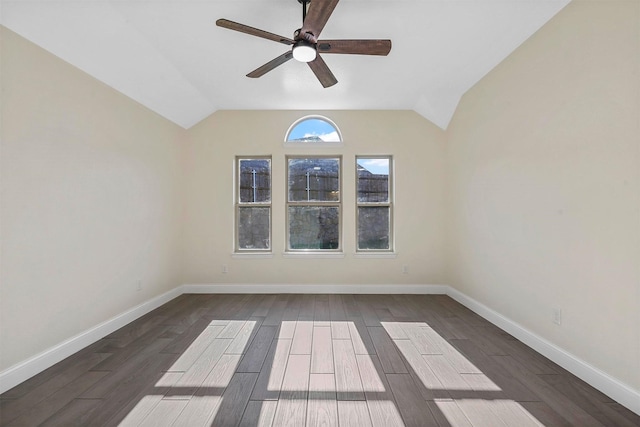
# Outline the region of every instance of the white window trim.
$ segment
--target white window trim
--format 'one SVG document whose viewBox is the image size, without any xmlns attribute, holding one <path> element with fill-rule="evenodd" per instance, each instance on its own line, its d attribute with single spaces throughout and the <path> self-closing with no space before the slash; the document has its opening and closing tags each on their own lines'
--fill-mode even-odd
<svg viewBox="0 0 640 427">
<path fill-rule="evenodd" d="M 259 253 L 261 252 L 252 252 L 244 251 L 242 252 L 235 252 L 231 254 L 232 259 L 233 258 L 242 259 L 256 259 L 273 258 L 273 253 L 271 252 Z"/>
<path fill-rule="evenodd" d="M 283 144 L 284 147 L 288 149 L 299 149 L 303 150 L 316 149 L 332 149 L 339 148 L 344 146 L 344 142 L 305 142 L 285 141 Z"/>
<path fill-rule="evenodd" d="M 393 259 L 397 258 L 398 254 L 397 252 L 381 251 L 375 251 L 377 252 L 369 251 L 365 252 L 363 251 L 359 251 L 354 254 L 354 258 L 367 259 L 367 258 L 380 259 Z"/>
<path fill-rule="evenodd" d="M 332 256 L 336 258 L 344 257 L 343 247 L 344 243 L 343 234 L 344 234 L 343 223 L 343 196 L 343 155 L 336 155 L 329 154 L 325 155 L 285 155 L 285 174 L 286 178 L 285 187 L 285 255 L 294 255 L 309 259 L 311 255 L 323 255 L 322 257 L 329 258 L 333 257 L 325 255 L 338 255 L 342 254 L 342 256 Z M 339 200 L 336 202 L 293 202 L 289 201 L 289 159 L 304 159 L 306 158 L 338 159 L 339 165 L 338 171 L 339 187 Z M 289 210 L 290 206 L 337 206 L 339 213 L 339 240 L 337 249 L 289 249 L 290 235 Z"/>
<path fill-rule="evenodd" d="M 356 193 L 355 198 L 355 211 L 356 215 L 355 234 L 355 254 L 357 258 L 396 258 L 395 245 L 394 214 L 394 164 L 392 155 L 355 155 L 355 189 Z M 389 159 L 389 182 L 388 186 L 389 198 L 389 202 L 371 203 L 359 203 L 357 194 L 358 190 L 358 169 L 357 164 L 359 159 Z M 360 207 L 375 207 L 377 206 L 389 208 L 389 249 L 358 249 L 359 238 L 358 231 L 359 230 L 358 217 Z"/>
<path fill-rule="evenodd" d="M 288 252 L 286 251 L 282 253 L 283 258 L 298 259 L 340 259 L 345 258 L 344 252 L 332 252 L 306 251 L 295 251 Z"/>
<path fill-rule="evenodd" d="M 271 155 L 262 155 L 250 156 L 238 155 L 235 157 L 234 170 L 234 253 L 232 254 L 248 258 L 255 257 L 255 258 L 272 256 L 273 252 L 273 237 L 272 233 L 273 229 L 273 160 Z M 240 202 L 240 169 L 239 165 L 241 160 L 254 160 L 262 159 L 269 160 L 270 174 L 269 183 L 271 196 L 269 203 L 254 203 L 252 204 Z M 244 249 L 240 248 L 239 223 L 239 210 L 244 207 L 258 207 L 269 208 L 269 249 Z"/>
</svg>

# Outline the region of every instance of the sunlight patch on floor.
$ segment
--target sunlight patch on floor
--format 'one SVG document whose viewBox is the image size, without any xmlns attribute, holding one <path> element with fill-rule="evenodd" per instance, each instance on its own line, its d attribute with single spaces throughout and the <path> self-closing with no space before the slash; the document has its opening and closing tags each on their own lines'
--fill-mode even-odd
<svg viewBox="0 0 640 427">
<path fill-rule="evenodd" d="M 525 427 L 545 427 L 537 419 L 518 403 L 512 400 L 500 399 L 487 400 L 483 399 L 456 399 L 455 403 L 462 412 L 471 422 L 474 427 L 479 426 L 496 427 L 497 423 L 502 423 L 499 425 Z M 460 425 L 453 422 L 459 419 L 459 415 L 455 411 L 447 402 L 439 401 L 435 401 L 438 407 L 453 425 Z"/>
<path fill-rule="evenodd" d="M 262 320 L 237 321 L 229 320 L 212 320 L 155 384 L 154 392 L 142 397 L 120 425 L 138 425 L 160 410 L 163 402 L 181 400 L 185 403 L 175 423 L 186 425 L 195 420 L 214 420 L 226 410 L 223 395 L 229 387 L 236 387 L 240 377 L 255 375 L 253 392 L 263 396 L 249 402 L 247 409 L 255 420 L 282 419 L 284 407 L 295 412 L 308 407 L 307 417 L 317 417 L 316 412 L 327 412 L 341 419 L 363 416 L 375 415 L 376 419 L 385 419 L 388 425 L 403 425 L 400 410 L 377 355 L 354 353 L 353 347 L 360 343 L 371 342 L 368 327 L 351 321 L 331 321 L 330 343 L 335 361 L 337 343 L 342 356 L 352 360 L 358 382 L 362 381 L 361 387 L 344 386 L 337 377 L 341 374 L 337 365 L 330 374 L 310 373 L 312 344 L 304 351 L 307 355 L 295 354 L 294 337 L 297 327 L 300 333 L 314 333 L 314 321 L 282 321 L 267 350 L 261 373 L 235 373 Z M 453 426 L 494 426 L 501 422 L 521 426 L 543 426 L 527 410 L 515 401 L 501 398 L 502 389 L 425 322 L 384 322 L 380 324 L 393 344 L 387 351 L 397 351 L 424 400 L 426 407 Z M 353 399 L 343 400 L 346 395 L 353 396 L 364 392 L 366 400 Z M 344 348 L 347 339 L 351 344 Z"/>
</svg>

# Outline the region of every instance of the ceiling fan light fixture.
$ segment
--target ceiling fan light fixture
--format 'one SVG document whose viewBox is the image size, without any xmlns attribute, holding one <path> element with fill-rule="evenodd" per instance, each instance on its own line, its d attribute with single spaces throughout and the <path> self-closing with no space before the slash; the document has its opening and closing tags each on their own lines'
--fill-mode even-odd
<svg viewBox="0 0 640 427">
<path fill-rule="evenodd" d="M 298 40 L 294 45 L 292 49 L 294 59 L 298 60 L 298 61 L 307 63 L 315 60 L 317 52 L 315 46 L 308 42 L 304 40 Z"/>
</svg>

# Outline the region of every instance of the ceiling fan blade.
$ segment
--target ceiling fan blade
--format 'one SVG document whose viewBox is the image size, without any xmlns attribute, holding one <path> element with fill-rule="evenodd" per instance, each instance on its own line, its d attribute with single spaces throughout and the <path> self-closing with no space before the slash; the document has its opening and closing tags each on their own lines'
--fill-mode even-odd
<svg viewBox="0 0 640 427">
<path fill-rule="evenodd" d="M 324 61 L 318 54 L 315 60 L 307 63 L 316 76 L 324 88 L 332 86 L 336 84 L 337 80 Z"/>
<path fill-rule="evenodd" d="M 307 13 L 301 30 L 301 34 L 310 33 L 314 36 L 313 39 L 308 41 L 316 42 L 321 32 L 336 6 L 339 0 L 312 0 L 310 3 L 309 9 Z"/>
<path fill-rule="evenodd" d="M 258 78 L 282 64 L 290 60 L 293 56 L 292 51 L 288 51 L 282 55 L 281 55 L 270 61 L 253 71 L 248 74 L 247 73 L 247 77 L 254 78 Z"/>
<path fill-rule="evenodd" d="M 347 54 L 376 55 L 387 56 L 391 49 L 391 40 L 322 40 L 317 42 L 317 50 L 322 53 Z"/>
<path fill-rule="evenodd" d="M 271 33 L 258 29 L 249 26 L 224 19 L 219 19 L 215 22 L 217 26 L 237 31 L 243 33 L 278 42 L 283 44 L 290 45 L 296 43 L 291 39 Z"/>
</svg>

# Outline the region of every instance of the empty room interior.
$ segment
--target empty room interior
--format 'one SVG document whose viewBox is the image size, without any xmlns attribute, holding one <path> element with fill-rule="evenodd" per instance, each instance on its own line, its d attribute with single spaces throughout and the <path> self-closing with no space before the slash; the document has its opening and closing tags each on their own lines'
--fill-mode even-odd
<svg viewBox="0 0 640 427">
<path fill-rule="evenodd" d="M 0 167 L 0 425 L 355 426 L 640 426 L 640 4 L 637 0 L 453 1 L 266 0 L 262 1 L 0 1 L 1 144 Z M 297 49 L 312 49 L 313 59 L 299 59 Z"/>
</svg>

